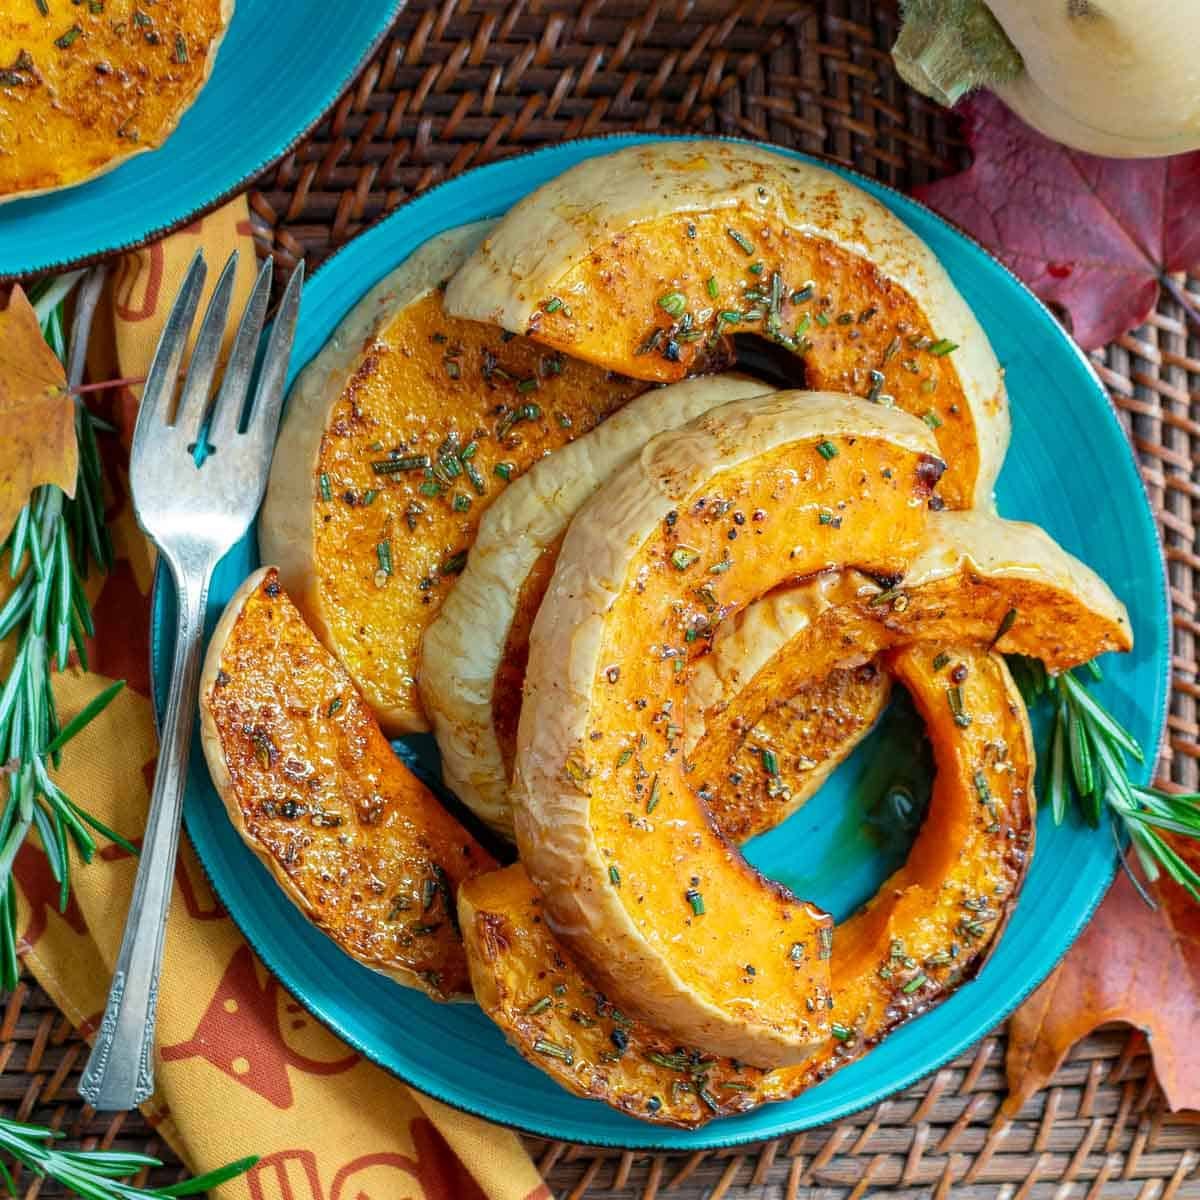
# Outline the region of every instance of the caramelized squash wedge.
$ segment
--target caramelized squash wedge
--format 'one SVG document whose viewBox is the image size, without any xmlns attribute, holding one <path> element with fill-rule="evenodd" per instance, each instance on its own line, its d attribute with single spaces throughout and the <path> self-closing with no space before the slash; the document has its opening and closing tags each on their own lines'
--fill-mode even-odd
<svg viewBox="0 0 1200 1200">
<path fill-rule="evenodd" d="M 103 173 L 134 155 L 158 147 L 166 140 L 211 74 L 217 51 L 234 12 L 234 0 L 164 0 L 138 8 L 126 3 L 50 5 L 15 0 L 0 6 L 0 202 L 68 187 Z"/>
<path fill-rule="evenodd" d="M 1076 666 L 1103 653 L 1131 649 L 1132 635 L 1127 610 L 1098 575 L 1063 549 L 1040 527 L 979 512 L 931 512 L 923 541 L 902 579 L 888 589 L 856 572 L 826 574 L 816 590 L 811 582 L 777 591 L 721 627 L 713 641 L 713 652 L 697 665 L 688 694 L 687 725 L 706 730 L 693 761 L 693 778 L 699 785 L 720 774 L 746 733 L 783 698 L 822 678 L 834 667 L 867 660 L 891 646 L 945 638 L 993 645 L 998 651 L 1039 657 L 1052 672 Z"/>
<path fill-rule="evenodd" d="M 992 488 L 1008 443 L 1009 417 L 1001 369 L 981 328 L 930 249 L 883 206 L 835 172 L 730 140 L 646 143 L 582 162 L 516 204 L 449 283 L 445 305 L 455 315 L 496 323 L 567 353 L 641 379 L 672 382 L 693 371 L 696 360 L 733 333 L 756 332 L 803 356 L 806 387 L 851 393 L 898 406 L 933 425 L 948 471 L 939 493 L 954 508 L 991 505 Z"/>
<path fill-rule="evenodd" d="M 886 576 L 902 573 L 923 532 L 931 491 L 943 469 L 929 428 L 902 412 L 833 393 L 786 392 L 729 403 L 653 440 L 586 503 L 568 529 L 549 589 L 534 622 L 514 773 L 515 826 L 521 857 L 546 901 L 548 918 L 599 985 L 618 1002 L 685 1042 L 767 1067 L 798 1061 L 829 1036 L 828 1014 L 815 1004 L 828 989 L 828 963 L 815 953 L 796 963 L 793 946 L 816 946 L 830 925 L 828 916 L 757 874 L 715 830 L 684 772 L 680 720 L 692 660 L 704 653 L 717 622 L 776 586 L 831 564 L 855 565 Z"/>
<path fill-rule="evenodd" d="M 865 909 L 833 930 L 831 959 L 832 1039 L 799 1065 L 765 1072 L 680 1042 L 620 1008 L 591 982 L 553 933 L 541 898 L 521 863 L 471 880 L 459 892 L 459 911 L 476 999 L 521 1054 L 575 1094 L 596 1099 L 646 1121 L 691 1127 L 771 1101 L 788 1100 L 859 1056 L 893 1029 L 940 1002 L 980 970 L 1014 905 L 1032 853 L 1034 836 L 1033 753 L 1024 707 L 1001 658 L 980 648 L 932 641 L 895 652 L 889 666 L 914 697 L 933 742 L 937 773 L 930 809 L 905 866 L 888 879 Z M 977 719 L 965 727 L 956 723 L 944 698 L 950 686 L 960 686 Z"/>
<path fill-rule="evenodd" d="M 209 646 L 200 687 L 202 744 L 213 781 L 240 836 L 268 868 L 290 900 L 346 953 L 368 966 L 437 999 L 453 998 L 468 990 L 466 962 L 457 924 L 456 892 L 466 878 L 495 869 L 495 861 L 396 757 L 348 674 L 318 642 L 284 592 L 273 567 L 252 574 L 228 604 Z"/>
<path fill-rule="evenodd" d="M 764 393 L 761 382 L 729 374 L 691 379 L 642 395 L 596 429 L 536 464 L 495 500 L 482 519 L 466 569 L 426 631 L 421 654 L 421 695 L 435 730 L 446 784 L 482 819 L 507 838 L 514 836 L 509 790 L 530 629 L 550 577 L 564 531 L 578 509 L 616 469 L 634 457 L 649 438 L 727 401 Z M 758 759 L 734 763 L 728 810 L 713 810 L 721 831 L 738 842 L 777 823 L 805 802 L 871 727 L 887 700 L 887 676 L 873 670 L 836 673 L 807 687 L 786 706 L 769 713 L 750 743 L 753 753 L 767 747 L 780 771 L 765 774 Z M 689 727 L 684 740 L 689 753 L 696 738 Z"/>
<path fill-rule="evenodd" d="M 342 661 L 390 735 L 428 728 L 417 689 L 420 638 L 463 569 L 482 513 L 514 477 L 546 454 L 588 430 L 646 387 L 485 325 L 446 316 L 440 287 L 488 228 L 478 223 L 435 237 L 368 293 L 349 314 L 292 389 L 278 442 L 258 533 L 263 560 L 278 563 L 281 580 L 321 639 Z"/>
</svg>

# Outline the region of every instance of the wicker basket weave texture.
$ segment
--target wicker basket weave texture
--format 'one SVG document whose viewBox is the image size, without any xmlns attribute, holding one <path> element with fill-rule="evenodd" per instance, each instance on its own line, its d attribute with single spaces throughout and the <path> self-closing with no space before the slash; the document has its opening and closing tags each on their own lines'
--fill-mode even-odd
<svg viewBox="0 0 1200 1200">
<path fill-rule="evenodd" d="M 951 118 L 900 82 L 887 54 L 897 29 L 894 5 L 857 0 L 804 3 L 781 0 L 682 0 L 676 3 L 414 0 L 365 71 L 316 130 L 254 185 L 250 196 L 260 250 L 275 255 L 282 273 L 301 255 L 313 266 L 411 195 L 469 167 L 560 140 L 632 129 L 737 134 L 829 155 L 902 190 L 962 168 L 968 158 Z M 762 1145 L 696 1155 L 634 1155 L 527 1139 L 556 1196 L 575 1200 L 645 1200 L 650 1197 L 856 1200 L 871 1193 L 899 1198 L 1200 1200 L 1200 1121 L 1166 1111 L 1140 1034 L 1109 1026 L 1078 1045 L 1054 1080 L 1005 1128 L 994 1123 L 1003 1094 L 1003 1029 L 914 1087 L 836 1125 Z M 1193 504 L 1200 503 L 1200 345 L 1175 301 L 1165 295 L 1150 321 L 1094 356 L 1137 451 L 1166 546 L 1174 619 L 1173 695 L 1161 777 L 1194 789 L 1200 782 L 1200 728 L 1198 724 L 1196 573 L 1200 568 Z M 9 998 L 0 1029 L 0 1100 L 6 1114 L 43 1121 L 89 1143 L 170 1155 L 138 1114 L 98 1118 L 75 1095 L 83 1044 L 31 980 Z M 25 1178 L 26 1196 L 62 1194 Z M 1200 280 L 1177 280 L 1200 300 Z M 178 1166 L 167 1166 L 155 1181 L 177 1178 Z"/>
</svg>

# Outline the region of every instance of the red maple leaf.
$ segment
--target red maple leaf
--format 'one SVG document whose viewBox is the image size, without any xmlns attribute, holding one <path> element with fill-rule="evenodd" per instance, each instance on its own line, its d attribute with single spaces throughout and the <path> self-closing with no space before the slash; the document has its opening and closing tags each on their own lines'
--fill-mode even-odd
<svg viewBox="0 0 1200 1200">
<path fill-rule="evenodd" d="M 1001 1114 L 1011 1119 L 1028 1099 L 1051 1079 L 1076 1042 L 1107 1021 L 1125 1021 L 1146 1031 L 1157 1075 L 1171 1109 L 1200 1109 L 1200 906 L 1180 887 L 1164 877 L 1148 888 L 1159 907 L 1150 909 L 1125 877 L 1120 875 L 1085 931 L 1049 978 L 1016 1011 L 1010 1025 L 1007 1070 L 1010 1093 Z M 1192 842 L 1172 838 L 1173 847 L 1194 866 L 1200 866 L 1200 853 Z"/>
<path fill-rule="evenodd" d="M 1066 311 L 1075 339 L 1086 349 L 1096 349 L 1142 323 L 1156 305 L 1160 285 L 1166 286 L 1196 317 L 1198 313 L 1169 274 L 1200 266 L 1200 151 L 1168 158 L 1112 160 L 1089 155 L 1058 145 L 1030 128 L 990 93 L 979 93 L 960 105 L 964 134 L 975 158 L 969 170 L 915 190 L 917 197 L 965 229 L 995 253 L 1045 301 Z"/>
</svg>

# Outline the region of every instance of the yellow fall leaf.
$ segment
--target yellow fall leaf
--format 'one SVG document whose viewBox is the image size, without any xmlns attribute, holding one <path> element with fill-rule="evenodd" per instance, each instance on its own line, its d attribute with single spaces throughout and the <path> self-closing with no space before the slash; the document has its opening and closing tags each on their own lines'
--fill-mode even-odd
<svg viewBox="0 0 1200 1200">
<path fill-rule="evenodd" d="M 6 309 L 0 310 L 0 538 L 6 537 L 34 487 L 54 483 L 70 497 L 74 494 L 78 460 L 73 403 L 61 363 L 44 340 L 35 311 L 20 286 L 14 286 Z"/>
</svg>

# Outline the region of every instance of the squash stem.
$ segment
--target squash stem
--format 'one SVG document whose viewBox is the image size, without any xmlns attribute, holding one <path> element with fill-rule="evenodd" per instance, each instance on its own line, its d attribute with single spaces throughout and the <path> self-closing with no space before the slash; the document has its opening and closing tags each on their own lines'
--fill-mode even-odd
<svg viewBox="0 0 1200 1200">
<path fill-rule="evenodd" d="M 1023 71 L 1024 65 L 1020 55 L 991 11 L 982 0 L 908 0 L 903 6 L 903 25 L 892 52 L 897 71 L 909 85 L 948 108 L 971 90 L 1013 79 Z"/>
</svg>

